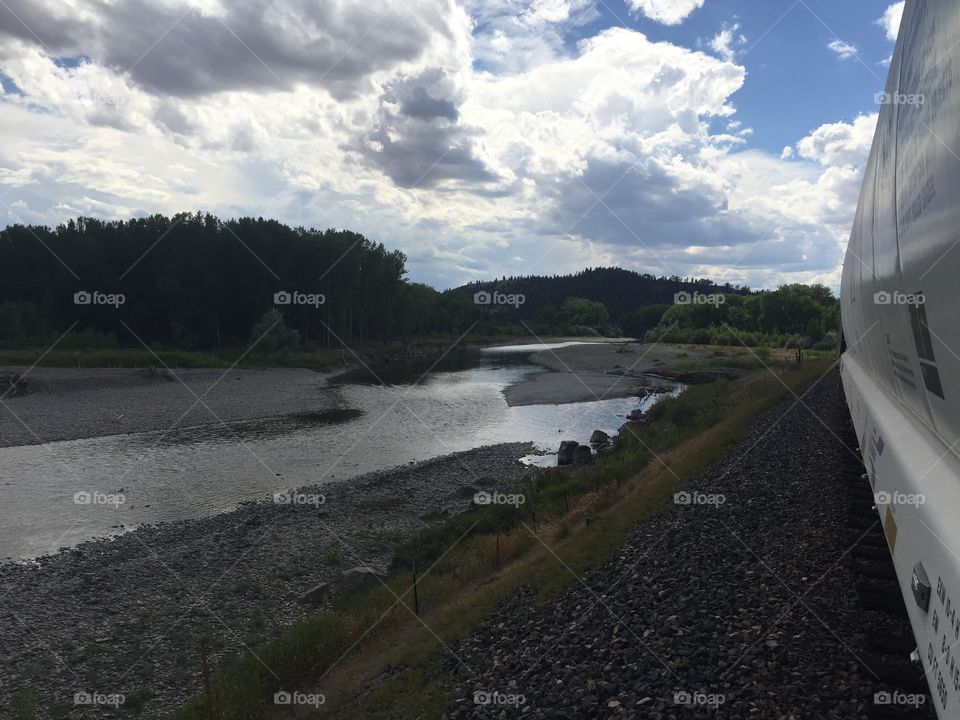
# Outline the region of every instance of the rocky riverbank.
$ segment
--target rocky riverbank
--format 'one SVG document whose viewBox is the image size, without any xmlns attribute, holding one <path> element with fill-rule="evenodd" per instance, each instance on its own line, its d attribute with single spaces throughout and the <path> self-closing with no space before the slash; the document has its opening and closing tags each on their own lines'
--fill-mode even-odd
<svg viewBox="0 0 960 720">
<path fill-rule="evenodd" d="M 209 641 L 211 666 L 215 669 L 222 659 L 276 635 L 281 629 L 312 610 L 299 596 L 319 583 L 329 581 L 348 568 L 363 565 L 385 570 L 397 543 L 469 505 L 473 490 L 512 486 L 528 469 L 516 461 L 533 447 L 520 443 L 485 447 L 317 488 L 310 488 L 200 520 L 142 527 L 111 540 L 91 542 L 27 565 L 0 565 L 0 707 L 9 710 L 17 697 L 38 703 L 37 719 L 109 717 L 110 709 L 73 704 L 76 693 L 123 694 L 122 716 L 156 717 L 172 710 L 200 689 L 200 641 Z"/>
<path fill-rule="evenodd" d="M 329 387 L 328 376 L 311 370 L 284 368 L 258 369 L 178 369 L 173 371 L 140 369 L 78 369 L 37 367 L 26 375 L 29 391 L 6 396 L 0 409 L 0 447 L 25 445 L 110 435 L 171 429 L 332 410 L 341 406 L 335 388 Z"/>
<path fill-rule="evenodd" d="M 845 526 L 843 473 L 851 468 L 850 452 L 825 426 L 841 436 L 848 417 L 834 374 L 818 384 L 799 406 L 791 399 L 758 420 L 745 440 L 641 527 L 612 561 L 582 579 L 571 592 L 545 605 L 537 605 L 529 588 L 504 603 L 473 635 L 454 647 L 445 682 L 454 688 L 448 718 L 496 718 L 516 715 L 541 720 L 640 717 L 662 720 L 687 717 L 796 719 L 803 718 L 867 718 L 877 689 L 861 661 L 867 632 L 890 627 L 890 617 L 858 608 L 847 554 L 863 537 L 852 536 Z"/>
</svg>

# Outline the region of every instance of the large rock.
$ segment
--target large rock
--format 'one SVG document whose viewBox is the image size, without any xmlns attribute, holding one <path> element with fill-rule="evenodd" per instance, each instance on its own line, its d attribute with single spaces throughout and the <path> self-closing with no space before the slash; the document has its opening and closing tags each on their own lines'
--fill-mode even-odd
<svg viewBox="0 0 960 720">
<path fill-rule="evenodd" d="M 593 445 L 602 445 L 610 442 L 610 437 L 607 433 L 599 429 L 592 432 L 589 442 Z"/>
<path fill-rule="evenodd" d="M 589 464 L 593 462 L 593 455 L 590 447 L 585 445 L 578 445 L 573 452 L 573 464 L 580 465 Z"/>
<path fill-rule="evenodd" d="M 578 441 L 562 441 L 558 453 L 558 465 L 562 466 L 571 464 L 573 462 L 574 452 L 579 445 Z"/>
<path fill-rule="evenodd" d="M 328 583 L 321 583 L 301 594 L 298 598 L 299 602 L 309 604 L 316 604 L 325 602 L 330 597 L 331 589 Z"/>
</svg>

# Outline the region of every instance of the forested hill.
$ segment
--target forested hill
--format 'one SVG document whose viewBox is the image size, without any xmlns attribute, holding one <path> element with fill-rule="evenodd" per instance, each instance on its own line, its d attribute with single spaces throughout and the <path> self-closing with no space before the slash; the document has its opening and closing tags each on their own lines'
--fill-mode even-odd
<svg viewBox="0 0 960 720">
<path fill-rule="evenodd" d="M 618 319 L 644 306 L 673 304 L 677 293 L 702 294 L 750 294 L 749 289 L 727 284 L 720 285 L 708 280 L 659 277 L 618 268 L 591 268 L 570 275 L 556 276 L 530 276 L 505 278 L 501 280 L 473 283 L 457 289 L 472 297 L 475 293 L 485 291 L 524 295 L 524 302 L 518 309 L 519 317 L 533 318 L 539 310 L 549 307 L 560 308 L 567 298 L 583 298 L 603 303 L 612 319 Z"/>
</svg>

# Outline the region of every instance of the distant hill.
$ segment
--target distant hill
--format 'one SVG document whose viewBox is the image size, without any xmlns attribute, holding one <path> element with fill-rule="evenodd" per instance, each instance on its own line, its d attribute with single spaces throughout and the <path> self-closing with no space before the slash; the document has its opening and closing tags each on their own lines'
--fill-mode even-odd
<svg viewBox="0 0 960 720">
<path fill-rule="evenodd" d="M 672 277 L 659 277 L 618 268 L 590 268 L 572 275 L 514 277 L 468 284 L 455 289 L 471 297 L 476 293 L 484 291 L 523 295 L 526 301 L 515 311 L 514 318 L 532 319 L 537 311 L 547 307 L 559 308 L 568 297 L 583 298 L 603 303 L 609 312 L 611 320 L 616 321 L 641 307 L 655 305 L 669 305 L 673 303 L 675 294 L 681 292 L 708 294 L 716 293 L 750 295 L 749 288 L 716 283 L 708 280 Z"/>
</svg>

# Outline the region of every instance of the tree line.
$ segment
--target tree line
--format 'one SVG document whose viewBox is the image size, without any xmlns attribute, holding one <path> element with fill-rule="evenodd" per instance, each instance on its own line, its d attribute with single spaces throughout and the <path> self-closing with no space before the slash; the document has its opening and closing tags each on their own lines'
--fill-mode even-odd
<svg viewBox="0 0 960 720">
<path fill-rule="evenodd" d="M 703 329 L 715 340 L 725 323 L 747 332 L 781 335 L 799 333 L 819 341 L 834 324 L 836 299 L 825 288 L 756 294 L 748 288 L 689 278 L 661 277 L 615 268 L 589 268 L 573 275 L 514 277 L 467 285 L 442 292 L 407 279 L 406 255 L 351 231 L 297 227 L 262 218 L 220 219 L 204 212 L 111 221 L 80 217 L 55 227 L 12 225 L 0 230 L 0 347 L 18 348 L 47 346 L 70 328 L 57 347 L 66 349 L 146 344 L 172 349 L 199 350 L 247 346 L 262 337 L 263 349 L 306 349 L 395 341 L 413 337 L 474 335 L 629 335 L 636 338 L 667 329 L 677 341 L 688 341 L 690 333 Z M 727 300 L 719 309 L 676 305 L 676 296 L 720 294 Z"/>
</svg>

